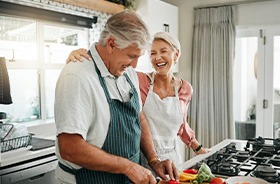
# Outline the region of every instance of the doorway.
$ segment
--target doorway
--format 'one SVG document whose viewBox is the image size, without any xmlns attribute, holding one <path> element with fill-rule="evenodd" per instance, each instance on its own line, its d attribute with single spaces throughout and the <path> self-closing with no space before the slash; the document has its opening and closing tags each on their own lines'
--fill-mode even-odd
<svg viewBox="0 0 280 184">
<path fill-rule="evenodd" d="M 268 138 L 276 138 L 280 137 L 280 71 L 279 73 L 280 65 L 280 26 L 275 27 L 265 28 L 237 29 L 236 44 L 236 52 L 235 54 L 233 83 L 234 91 L 233 90 L 234 98 L 234 115 L 236 130 L 236 139 L 247 139 L 260 136 Z"/>
</svg>

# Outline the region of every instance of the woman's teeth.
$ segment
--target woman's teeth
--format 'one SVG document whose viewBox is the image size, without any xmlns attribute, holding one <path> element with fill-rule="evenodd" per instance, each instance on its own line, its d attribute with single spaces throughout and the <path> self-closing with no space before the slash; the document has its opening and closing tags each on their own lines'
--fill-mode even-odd
<svg viewBox="0 0 280 184">
<path fill-rule="evenodd" d="M 167 63 L 168 62 L 164 62 L 162 63 L 157 63 L 156 65 L 159 67 L 165 66 Z"/>
</svg>

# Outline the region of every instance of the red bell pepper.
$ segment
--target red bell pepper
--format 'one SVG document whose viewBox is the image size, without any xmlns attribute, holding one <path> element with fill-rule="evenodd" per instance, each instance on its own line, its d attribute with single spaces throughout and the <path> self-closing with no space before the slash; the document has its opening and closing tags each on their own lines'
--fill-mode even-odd
<svg viewBox="0 0 280 184">
<path fill-rule="evenodd" d="M 179 184 L 179 182 L 175 180 L 170 180 L 168 184 Z"/>
<path fill-rule="evenodd" d="M 187 169 L 182 172 L 192 174 L 197 174 L 198 172 L 198 170 L 194 169 Z"/>
</svg>

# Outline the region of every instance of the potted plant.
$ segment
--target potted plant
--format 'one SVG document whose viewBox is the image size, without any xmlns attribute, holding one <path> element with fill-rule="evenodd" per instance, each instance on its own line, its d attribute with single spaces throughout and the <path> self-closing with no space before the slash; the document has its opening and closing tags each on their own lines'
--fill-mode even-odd
<svg viewBox="0 0 280 184">
<path fill-rule="evenodd" d="M 126 7 L 126 9 L 135 9 L 135 2 L 134 1 L 136 0 L 108 0 L 106 1 L 112 2 L 118 4 L 120 4 Z"/>
</svg>

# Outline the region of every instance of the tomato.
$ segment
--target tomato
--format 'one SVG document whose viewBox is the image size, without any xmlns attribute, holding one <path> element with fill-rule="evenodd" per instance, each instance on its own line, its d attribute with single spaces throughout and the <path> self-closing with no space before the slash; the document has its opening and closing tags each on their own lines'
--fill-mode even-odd
<svg viewBox="0 0 280 184">
<path fill-rule="evenodd" d="M 198 172 L 198 170 L 194 169 L 188 169 L 183 171 L 184 173 L 197 174 Z"/>
<path fill-rule="evenodd" d="M 224 182 L 222 178 L 216 177 L 212 179 L 211 179 L 209 183 L 210 184 L 224 184 Z"/>
<path fill-rule="evenodd" d="M 181 184 L 177 181 L 175 180 L 170 180 L 169 183 L 170 184 Z"/>
</svg>

